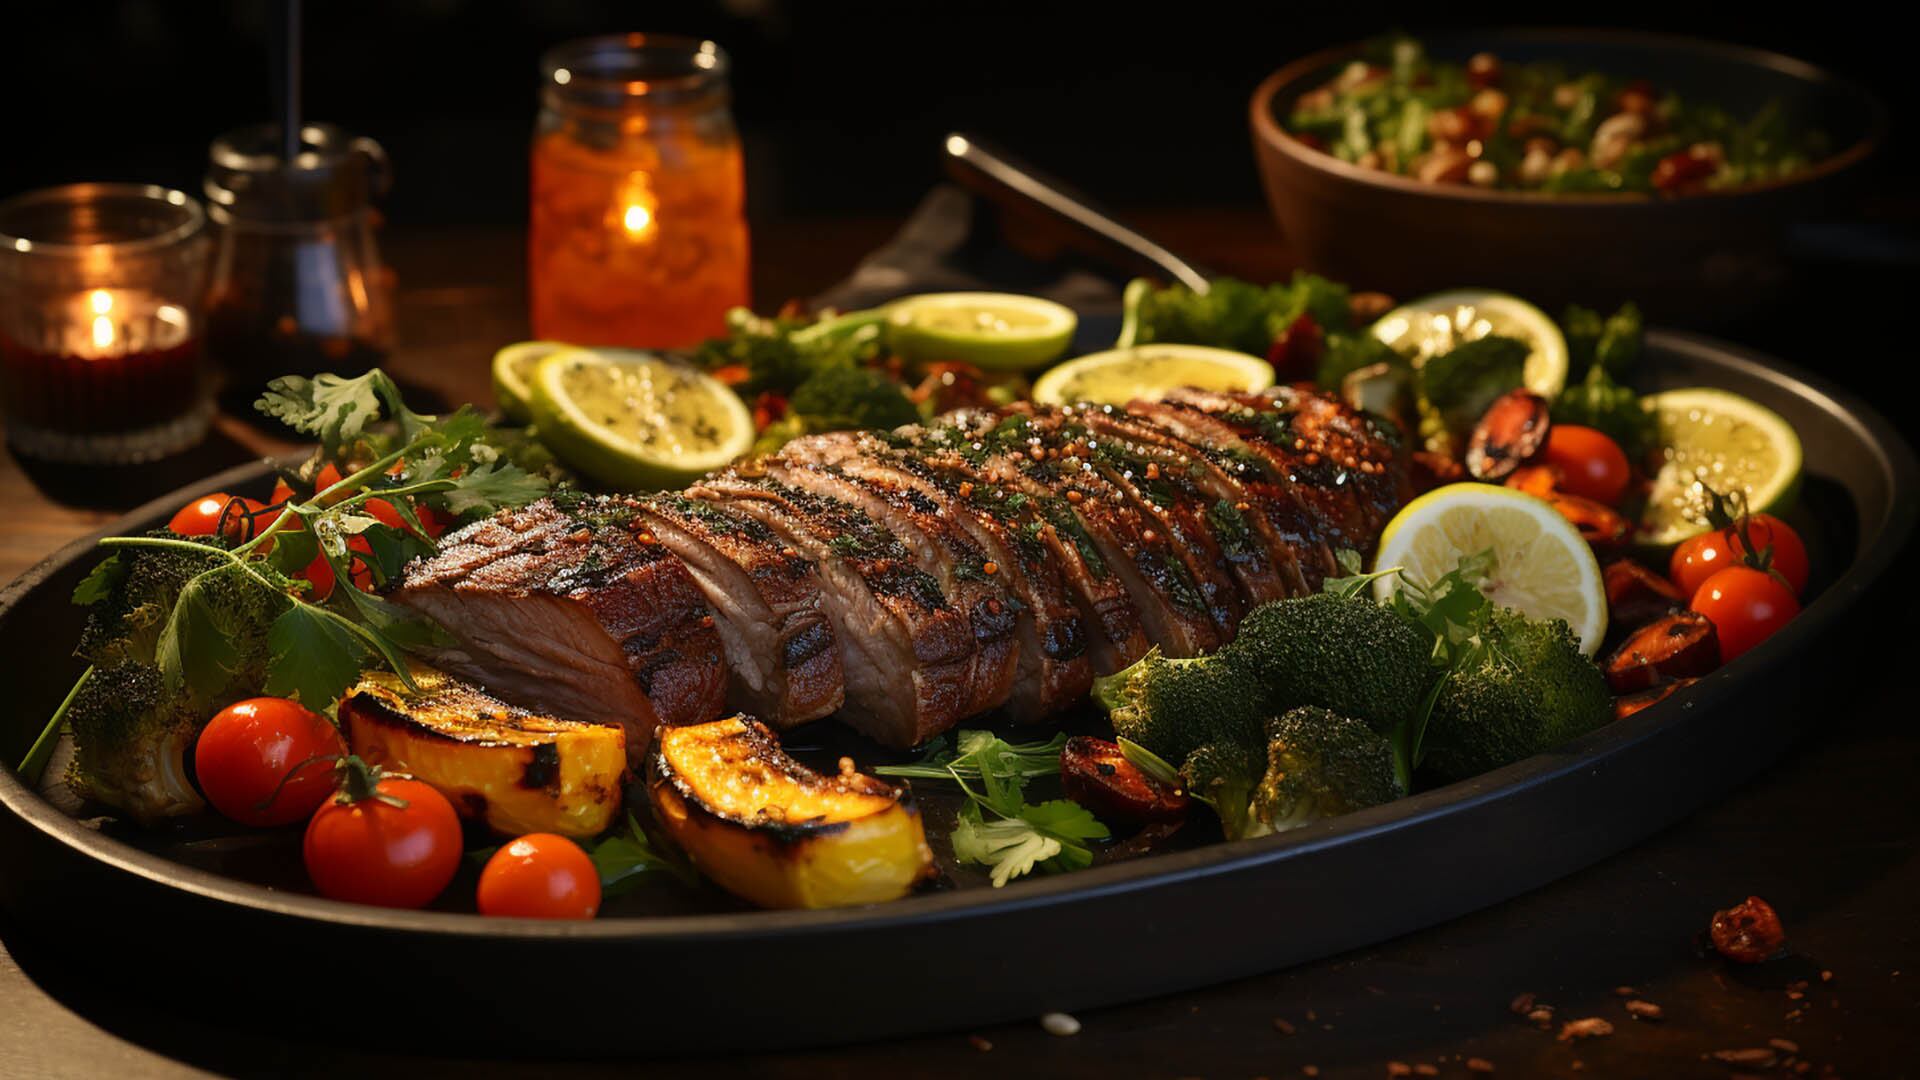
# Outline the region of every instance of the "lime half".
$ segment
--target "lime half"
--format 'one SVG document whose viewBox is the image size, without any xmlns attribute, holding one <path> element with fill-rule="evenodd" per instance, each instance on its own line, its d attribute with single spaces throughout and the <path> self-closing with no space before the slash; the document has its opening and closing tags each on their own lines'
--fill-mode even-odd
<svg viewBox="0 0 1920 1080">
<path fill-rule="evenodd" d="M 1660 462 L 1636 538 L 1647 546 L 1665 547 L 1707 530 L 1708 489 L 1723 494 L 1741 491 L 1751 511 L 1780 513 L 1796 495 L 1802 466 L 1802 447 L 1791 425 L 1774 411 L 1738 395 L 1713 388 L 1678 389 L 1648 396 L 1643 402 L 1657 415 Z"/>
<path fill-rule="evenodd" d="M 530 384 L 534 370 L 545 357 L 570 346 L 550 341 L 524 341 L 505 346 L 496 352 L 492 361 L 492 382 L 497 405 L 509 419 L 522 424 L 529 423 L 532 418 L 528 402 L 531 395 Z"/>
<path fill-rule="evenodd" d="M 1463 342 L 1493 335 L 1515 338 L 1530 345 L 1522 379 L 1525 387 L 1551 400 L 1565 387 L 1569 363 L 1566 339 L 1555 321 L 1534 305 L 1509 294 L 1488 290 L 1466 289 L 1435 294 L 1415 300 L 1391 311 L 1371 326 L 1372 335 L 1409 358 L 1417 368 L 1429 358 L 1449 351 Z"/>
<path fill-rule="evenodd" d="M 988 370 L 1027 370 L 1053 361 L 1065 351 L 1078 324 L 1073 310 L 1042 298 L 1004 293 L 964 292 L 919 295 L 900 299 L 888 307 L 887 338 L 889 348 L 904 359 L 920 362 L 957 361 Z"/>
<path fill-rule="evenodd" d="M 627 489 L 654 490 L 678 486 L 728 464 L 749 450 L 756 436 L 752 416 L 740 398 L 720 382 L 698 370 L 640 351 L 568 348 L 542 359 L 530 381 L 530 409 L 541 438 L 564 462 L 605 485 Z"/>
<path fill-rule="evenodd" d="M 1031 398 L 1040 404 L 1062 405 L 1081 402 L 1121 405 L 1135 399 L 1158 399 L 1173 389 L 1184 387 L 1230 391 L 1257 391 L 1273 385 L 1276 372 L 1265 360 L 1243 353 L 1198 345 L 1156 344 L 1104 351 L 1077 358 L 1050 369 L 1036 380 Z"/>
<path fill-rule="evenodd" d="M 1598 650 L 1607 629 L 1608 610 L 1601 572 L 1592 550 L 1573 525 L 1546 501 L 1509 488 L 1478 483 L 1459 483 L 1436 489 L 1410 502 L 1386 525 L 1375 561 L 1376 569 L 1399 567 L 1407 578 L 1424 585 L 1457 568 L 1464 559 L 1492 550 L 1494 562 L 1489 578 L 1479 584 L 1491 602 L 1536 619 L 1564 619 L 1579 638 L 1582 652 L 1590 656 Z M 1399 575 L 1387 575 L 1374 581 L 1375 594 L 1384 601 L 1400 586 Z"/>
</svg>

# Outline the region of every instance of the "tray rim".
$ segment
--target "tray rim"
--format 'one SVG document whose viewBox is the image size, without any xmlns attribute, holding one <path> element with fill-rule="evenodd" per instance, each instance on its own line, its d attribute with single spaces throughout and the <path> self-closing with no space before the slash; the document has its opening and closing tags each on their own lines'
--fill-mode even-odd
<svg viewBox="0 0 1920 1080">
<path fill-rule="evenodd" d="M 381 909 L 277 890 L 170 860 L 88 827 L 59 810 L 21 780 L 11 762 L 0 763 L 0 806 L 49 840 L 148 883 L 269 916 L 315 921 L 339 927 L 414 933 L 453 939 L 645 943 L 669 939 L 682 946 L 705 940 L 810 936 L 873 928 L 935 924 L 1001 915 L 1071 900 L 1145 891 L 1303 857 L 1319 850 L 1359 842 L 1416 821 L 1430 823 L 1592 767 L 1657 735 L 1679 710 L 1707 704 L 1744 680 L 1744 673 L 1791 654 L 1841 613 L 1904 549 L 1920 516 L 1920 462 L 1899 432 L 1874 407 L 1823 377 L 1750 349 L 1694 333 L 1655 329 L 1648 332 L 1648 347 L 1732 368 L 1810 402 L 1846 426 L 1871 453 L 1888 485 L 1888 505 L 1882 519 L 1862 529 L 1859 556 L 1786 631 L 1660 705 L 1607 725 L 1564 746 L 1465 781 L 1422 792 L 1389 804 L 1281 834 L 1164 853 L 1016 883 L 1005 889 L 957 889 L 856 908 L 609 917 L 581 922 L 552 922 L 452 912 Z M 163 516 L 192 492 L 264 477 L 273 463 L 264 460 L 237 465 L 146 504 L 59 549 L 0 590 L 0 612 L 94 548 L 101 537 L 125 533 L 131 524 Z"/>
</svg>

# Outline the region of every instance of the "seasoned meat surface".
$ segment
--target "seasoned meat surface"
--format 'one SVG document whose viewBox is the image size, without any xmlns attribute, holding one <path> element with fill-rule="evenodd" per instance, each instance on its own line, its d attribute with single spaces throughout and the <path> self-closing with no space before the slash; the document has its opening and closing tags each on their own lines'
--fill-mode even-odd
<svg viewBox="0 0 1920 1080">
<path fill-rule="evenodd" d="M 709 717 L 722 706 L 726 682 L 723 651 L 711 611 L 686 566 L 637 525 L 625 499 L 575 498 L 564 508 L 551 499 L 468 527 L 443 538 L 438 553 L 410 564 L 393 600 L 425 613 L 447 631 L 453 641 L 421 650 L 438 668 L 483 685 L 511 702 L 573 720 L 621 724 L 627 728 L 629 753 L 644 751 L 658 722 L 681 724 Z"/>
<path fill-rule="evenodd" d="M 394 598 L 429 615 L 448 631 L 447 642 L 421 650 L 436 664 L 513 702 L 572 719 L 627 725 L 631 748 L 644 748 L 655 724 L 711 719 L 725 704 L 786 728 L 833 714 L 889 746 L 913 746 L 969 717 L 1002 710 L 1023 723 L 1045 720 L 1082 701 L 1094 676 L 1120 670 L 1156 646 L 1171 656 L 1202 655 L 1230 640 L 1243 616 L 1258 604 L 1319 589 L 1344 549 L 1370 554 L 1384 525 L 1411 494 L 1398 432 L 1326 395 L 1278 387 L 1255 395 L 1189 390 L 1127 405 L 964 410 L 894 431 L 813 434 L 677 492 L 631 498 L 562 494 L 449 535 L 437 553 L 410 566 Z"/>
</svg>

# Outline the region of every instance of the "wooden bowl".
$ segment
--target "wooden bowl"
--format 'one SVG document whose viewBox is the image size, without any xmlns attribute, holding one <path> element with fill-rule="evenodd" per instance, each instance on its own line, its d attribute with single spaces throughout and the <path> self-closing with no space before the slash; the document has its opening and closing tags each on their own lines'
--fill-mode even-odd
<svg viewBox="0 0 1920 1080">
<path fill-rule="evenodd" d="M 1297 98 L 1361 55 L 1361 43 L 1331 49 L 1288 64 L 1262 82 L 1252 96 L 1249 123 L 1266 197 L 1288 243 L 1306 268 L 1363 288 L 1383 290 L 1404 298 L 1455 286 L 1486 286 L 1514 291 L 1554 310 L 1571 301 L 1602 307 L 1633 299 L 1657 319 L 1709 322 L 1732 318 L 1776 299 L 1785 281 L 1784 243 L 1789 226 L 1844 208 L 1866 161 L 1884 138 L 1886 109 L 1865 89 L 1806 63 L 1770 52 L 1680 37 L 1619 31 L 1503 29 L 1427 39 L 1428 52 L 1437 59 L 1459 62 L 1482 50 L 1509 62 L 1556 61 L 1568 68 L 1647 78 L 1656 86 L 1748 114 L 1775 98 L 1830 136 L 1832 155 L 1789 178 L 1730 191 L 1670 197 L 1635 194 L 1553 194 L 1432 184 L 1354 165 L 1306 145 L 1281 127 Z"/>
</svg>

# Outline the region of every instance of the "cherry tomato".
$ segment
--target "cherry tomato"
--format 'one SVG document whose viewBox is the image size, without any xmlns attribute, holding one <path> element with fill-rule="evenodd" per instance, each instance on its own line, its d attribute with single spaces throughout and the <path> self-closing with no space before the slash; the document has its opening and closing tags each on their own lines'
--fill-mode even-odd
<svg viewBox="0 0 1920 1080">
<path fill-rule="evenodd" d="M 488 861 L 481 874 L 477 891 L 477 904 L 481 914 L 552 919 L 587 919 L 596 916 L 602 896 L 598 872 L 589 856 L 571 840 L 555 834 L 539 833 L 520 837 L 501 847 Z"/>
<path fill-rule="evenodd" d="M 305 866 L 320 893 L 334 899 L 388 907 L 419 908 L 438 896 L 455 875 L 462 858 L 462 832 L 456 813 L 447 799 L 432 787 L 418 780 L 387 775 L 352 756 L 339 767 L 340 785 L 334 796 L 324 801 L 307 826 L 303 846 Z"/>
<path fill-rule="evenodd" d="M 1774 575 L 1745 566 L 1733 566 L 1708 577 L 1691 599 L 1690 607 L 1713 622 L 1719 639 L 1723 662 L 1729 662 L 1764 641 L 1799 613 L 1800 607 L 1792 590 Z"/>
<path fill-rule="evenodd" d="M 334 723 L 294 701 L 272 697 L 259 697 L 238 702 L 217 713 L 202 732 L 194 748 L 194 764 L 200 788 L 213 807 L 231 820 L 254 826 L 284 825 L 307 818 L 334 788 L 334 760 L 317 760 L 344 755 L 348 751 Z"/>
<path fill-rule="evenodd" d="M 1622 448 L 1604 433 L 1589 427 L 1556 424 L 1551 428 L 1541 461 L 1560 472 L 1559 490 L 1594 500 L 1610 506 L 1615 505 L 1625 492 L 1630 479 L 1630 465 Z"/>
<path fill-rule="evenodd" d="M 1707 532 L 1684 541 L 1674 551 L 1670 565 L 1670 578 L 1689 597 L 1712 575 L 1725 568 L 1742 564 L 1748 549 L 1741 546 L 1734 526 Z M 1795 531 L 1783 521 L 1769 514 L 1755 514 L 1745 519 L 1746 537 L 1752 551 L 1761 552 L 1771 545 L 1770 568 L 1779 572 L 1797 596 L 1803 593 L 1808 580 L 1809 564 L 1805 545 Z"/>
<path fill-rule="evenodd" d="M 168 527 L 174 533 L 185 536 L 211 536 L 225 524 L 231 534 L 250 514 L 258 511 L 264 504 L 252 499 L 239 498 L 223 493 L 214 493 L 193 501 L 180 509 L 169 522 Z"/>
</svg>

